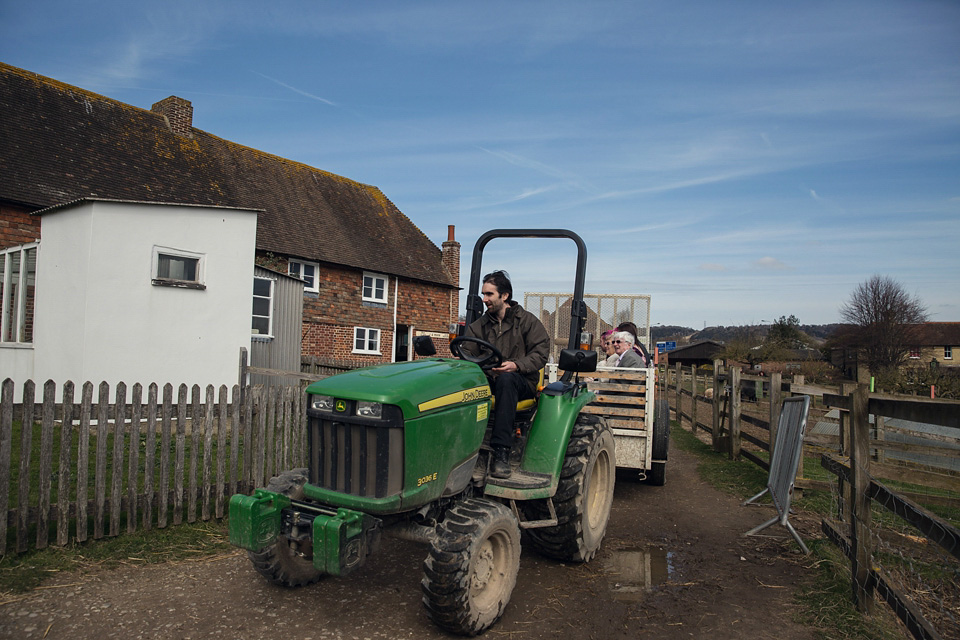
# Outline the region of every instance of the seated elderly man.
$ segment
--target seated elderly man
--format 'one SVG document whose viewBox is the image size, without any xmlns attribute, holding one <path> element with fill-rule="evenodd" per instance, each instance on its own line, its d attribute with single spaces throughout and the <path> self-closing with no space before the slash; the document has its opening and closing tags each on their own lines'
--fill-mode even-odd
<svg viewBox="0 0 960 640">
<path fill-rule="evenodd" d="M 619 368 L 643 368 L 644 364 L 640 356 L 633 350 L 634 338 L 632 334 L 626 331 L 615 332 L 611 338 L 616 354 L 620 357 L 615 366 Z"/>
</svg>

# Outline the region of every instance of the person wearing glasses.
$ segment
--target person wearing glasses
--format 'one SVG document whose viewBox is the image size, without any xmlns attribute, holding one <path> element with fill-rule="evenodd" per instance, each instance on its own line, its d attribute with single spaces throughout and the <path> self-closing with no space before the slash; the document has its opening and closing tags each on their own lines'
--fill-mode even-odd
<svg viewBox="0 0 960 640">
<path fill-rule="evenodd" d="M 613 335 L 617 331 L 614 329 L 609 329 L 601 335 L 599 344 L 602 350 L 602 359 L 599 366 L 610 367 L 615 367 L 619 360 L 619 356 L 614 349 L 612 342 Z"/>
<path fill-rule="evenodd" d="M 633 350 L 634 342 L 634 338 L 632 334 L 627 331 L 621 331 L 613 334 L 612 342 L 615 350 L 619 358 L 616 367 L 619 368 L 644 368 L 642 357 Z"/>
</svg>

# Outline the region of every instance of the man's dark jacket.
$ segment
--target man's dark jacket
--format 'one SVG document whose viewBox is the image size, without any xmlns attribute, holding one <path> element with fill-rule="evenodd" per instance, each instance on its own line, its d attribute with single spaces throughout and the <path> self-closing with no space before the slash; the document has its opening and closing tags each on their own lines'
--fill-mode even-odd
<svg viewBox="0 0 960 640">
<path fill-rule="evenodd" d="M 502 321 L 498 321 L 487 312 L 465 330 L 465 336 L 476 337 L 491 343 L 498 348 L 503 355 L 505 361 L 512 361 L 517 364 L 519 373 L 526 379 L 532 391 L 536 391 L 540 371 L 546 364 L 549 352 L 550 339 L 542 323 L 531 313 L 525 310 L 516 302 L 510 300 Z"/>
</svg>

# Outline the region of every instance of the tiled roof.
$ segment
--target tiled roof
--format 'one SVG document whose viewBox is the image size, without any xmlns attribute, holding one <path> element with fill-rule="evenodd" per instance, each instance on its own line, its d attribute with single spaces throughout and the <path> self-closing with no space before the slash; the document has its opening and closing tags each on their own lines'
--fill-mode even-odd
<svg viewBox="0 0 960 640">
<path fill-rule="evenodd" d="M 456 287 L 442 266 L 440 250 L 378 188 L 235 143 L 192 127 L 190 138 L 172 134 L 164 116 L 14 67 L 0 63 L 0 199 L 39 209 L 86 197 L 263 209 L 258 221 L 257 249 L 324 263 L 332 263 Z"/>
<path fill-rule="evenodd" d="M 960 346 L 960 322 L 928 322 L 918 327 L 919 341 L 919 346 Z"/>
</svg>

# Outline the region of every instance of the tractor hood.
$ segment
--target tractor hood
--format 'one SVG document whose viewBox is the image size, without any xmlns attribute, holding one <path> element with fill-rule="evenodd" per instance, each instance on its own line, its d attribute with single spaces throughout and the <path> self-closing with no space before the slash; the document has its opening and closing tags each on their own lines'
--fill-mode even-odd
<svg viewBox="0 0 960 640">
<path fill-rule="evenodd" d="M 470 404 L 490 398 L 491 393 L 486 376 L 476 364 L 454 359 L 431 358 L 376 366 L 345 372 L 313 383 L 307 389 L 307 393 L 345 399 L 378 402 L 400 407 L 405 419 L 412 419 L 424 414 L 461 404 Z"/>
</svg>

